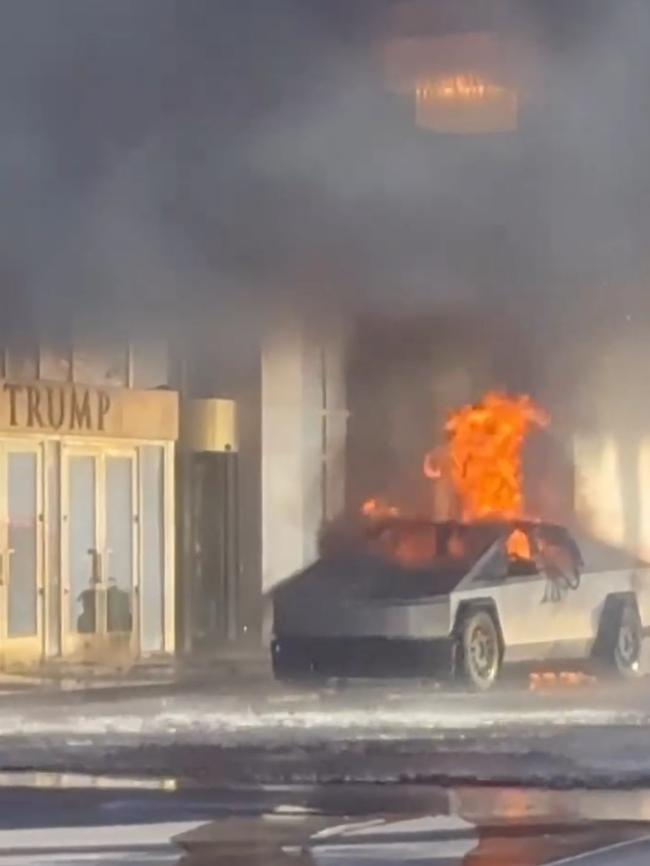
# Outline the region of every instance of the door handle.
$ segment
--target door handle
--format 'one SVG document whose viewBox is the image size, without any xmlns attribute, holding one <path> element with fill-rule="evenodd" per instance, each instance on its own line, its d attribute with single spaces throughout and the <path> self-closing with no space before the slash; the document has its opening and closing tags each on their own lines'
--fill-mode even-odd
<svg viewBox="0 0 650 866">
<path fill-rule="evenodd" d="M 101 555 L 99 551 L 94 548 L 89 548 L 87 552 L 91 557 L 92 566 L 91 567 L 91 582 L 96 585 L 101 583 Z"/>
</svg>

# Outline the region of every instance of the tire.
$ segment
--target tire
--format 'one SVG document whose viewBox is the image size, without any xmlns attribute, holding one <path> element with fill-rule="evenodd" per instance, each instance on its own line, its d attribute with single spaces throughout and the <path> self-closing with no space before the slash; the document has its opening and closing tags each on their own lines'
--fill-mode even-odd
<svg viewBox="0 0 650 866">
<path fill-rule="evenodd" d="M 459 655 L 458 674 L 464 684 L 475 691 L 486 691 L 492 687 L 498 679 L 501 669 L 502 656 L 499 632 L 493 616 L 487 611 L 481 610 L 469 614 L 462 623 L 459 638 Z"/>
<path fill-rule="evenodd" d="M 616 626 L 614 641 L 610 649 L 610 656 L 608 660 L 608 666 L 613 673 L 624 679 L 633 679 L 641 675 L 641 658 L 643 635 L 642 628 L 638 612 L 634 604 L 627 602 L 622 605 Z"/>
</svg>

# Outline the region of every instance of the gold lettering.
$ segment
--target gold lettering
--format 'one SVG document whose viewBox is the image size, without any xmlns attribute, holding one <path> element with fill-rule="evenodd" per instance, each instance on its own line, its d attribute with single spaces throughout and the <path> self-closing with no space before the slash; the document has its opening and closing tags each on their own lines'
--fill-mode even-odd
<svg viewBox="0 0 650 866">
<path fill-rule="evenodd" d="M 90 397 L 88 389 L 83 390 L 81 399 L 79 401 L 77 389 L 73 388 L 71 394 L 70 430 L 77 428 L 91 430 L 91 418 Z"/>
<path fill-rule="evenodd" d="M 3 423 L 7 431 L 38 431 L 58 435 L 88 435 L 133 438 L 174 438 L 177 434 L 176 395 L 164 393 L 156 394 L 144 391 L 119 390 L 108 387 L 96 387 L 75 383 L 59 383 L 34 380 L 30 381 L 0 380 L 0 429 Z"/>
<path fill-rule="evenodd" d="M 102 432 L 104 431 L 105 422 L 105 418 L 111 407 L 111 401 L 109 395 L 104 391 L 100 390 L 98 393 L 98 430 Z"/>
<path fill-rule="evenodd" d="M 65 412 L 65 395 L 63 390 L 59 388 L 55 389 L 51 387 L 47 387 L 46 391 L 47 397 L 47 415 L 48 425 L 54 429 L 58 430 L 63 424 Z M 58 397 L 58 405 L 55 406 L 55 397 Z"/>
<path fill-rule="evenodd" d="M 22 391 L 22 386 L 10 383 L 4 383 L 4 390 L 10 394 L 10 426 L 17 426 L 16 398 L 18 393 Z"/>
<path fill-rule="evenodd" d="M 30 384 L 27 388 L 27 427 L 33 427 L 36 425 L 43 428 L 43 421 L 40 410 L 40 403 L 41 395 L 37 387 Z"/>
</svg>

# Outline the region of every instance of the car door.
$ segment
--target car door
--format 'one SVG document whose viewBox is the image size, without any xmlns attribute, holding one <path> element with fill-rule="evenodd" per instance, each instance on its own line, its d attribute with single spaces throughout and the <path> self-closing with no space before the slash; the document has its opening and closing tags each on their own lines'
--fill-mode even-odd
<svg viewBox="0 0 650 866">
<path fill-rule="evenodd" d="M 576 544 L 567 532 L 557 527 L 541 527 L 537 533 L 536 544 L 538 549 L 537 556 L 540 572 L 545 582 L 545 605 L 546 609 L 545 626 L 548 630 L 545 658 L 552 660 L 579 658 L 589 653 L 594 634 L 594 590 L 588 577 L 584 577 L 580 553 Z"/>
<path fill-rule="evenodd" d="M 592 634 L 592 609 L 586 602 L 577 548 L 568 535 L 559 530 L 541 526 L 529 529 L 527 535 L 531 554 L 530 559 L 523 561 L 510 558 L 508 575 L 503 588 L 503 627 L 507 661 L 572 659 L 587 654 Z"/>
<path fill-rule="evenodd" d="M 495 606 L 504 640 L 504 662 L 515 662 L 575 657 L 583 653 L 591 632 L 591 617 L 589 611 L 581 608 L 580 577 L 568 568 L 576 564 L 575 551 L 560 538 L 558 550 L 539 544 L 538 527 L 515 527 L 497 542 L 472 584 L 471 590 L 462 593 L 468 600 L 483 598 L 491 600 Z"/>
<path fill-rule="evenodd" d="M 495 599 L 504 639 L 504 661 L 513 662 L 544 656 L 552 639 L 552 617 L 548 602 L 548 590 L 547 581 L 535 552 L 534 540 L 528 528 L 515 528 L 502 540 L 506 573 L 497 591 Z"/>
</svg>

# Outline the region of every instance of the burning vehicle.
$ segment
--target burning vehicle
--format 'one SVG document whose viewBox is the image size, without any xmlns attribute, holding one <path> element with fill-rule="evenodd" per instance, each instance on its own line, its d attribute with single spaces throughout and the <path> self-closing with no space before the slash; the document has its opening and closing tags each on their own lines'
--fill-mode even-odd
<svg viewBox="0 0 650 866">
<path fill-rule="evenodd" d="M 505 667 L 541 667 L 607 672 L 623 677 L 638 677 L 643 636 L 650 625 L 650 567 L 620 550 L 585 539 L 580 545 L 565 528 L 556 525 L 523 521 L 460 523 L 388 518 L 377 521 L 345 549 L 328 553 L 275 590 L 272 654 L 275 676 L 284 680 L 309 677 L 450 676 L 479 691 L 492 687 Z"/>
<path fill-rule="evenodd" d="M 403 517 L 397 509 L 376 498 L 365 503 L 357 530 L 334 528 L 322 538 L 320 559 L 276 588 L 274 595 L 273 667 L 277 679 L 344 677 L 449 676 L 478 691 L 491 688 L 505 668 L 517 667 L 607 672 L 626 679 L 640 675 L 643 638 L 650 627 L 650 566 L 632 554 L 551 522 L 523 516 L 521 449 L 527 431 L 548 421 L 529 399 L 488 394 L 481 404 L 455 413 L 448 423 L 449 443 L 444 462 L 425 459 L 425 474 L 431 478 L 451 476 L 460 514 L 447 520 Z"/>
</svg>

